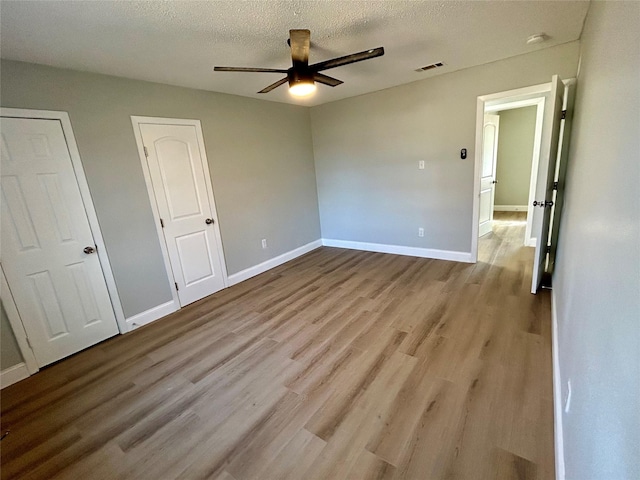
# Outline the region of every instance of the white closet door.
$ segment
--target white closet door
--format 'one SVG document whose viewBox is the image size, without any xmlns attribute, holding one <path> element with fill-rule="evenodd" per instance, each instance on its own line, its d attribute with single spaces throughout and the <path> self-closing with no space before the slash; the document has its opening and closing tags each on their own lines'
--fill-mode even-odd
<svg viewBox="0 0 640 480">
<path fill-rule="evenodd" d="M 1 167 L 2 210 L 1 261 L 18 310 L 39 365 L 46 365 L 119 333 L 101 266 L 99 260 L 61 124 L 58 120 L 1 118 L 2 142 Z"/>
<path fill-rule="evenodd" d="M 191 303 L 224 288 L 224 280 L 222 272 L 222 250 L 215 235 L 216 221 L 214 209 L 210 202 L 205 177 L 208 173 L 199 145 L 195 125 L 139 124 L 156 203 L 161 220 L 168 254 L 181 306 Z"/>
</svg>

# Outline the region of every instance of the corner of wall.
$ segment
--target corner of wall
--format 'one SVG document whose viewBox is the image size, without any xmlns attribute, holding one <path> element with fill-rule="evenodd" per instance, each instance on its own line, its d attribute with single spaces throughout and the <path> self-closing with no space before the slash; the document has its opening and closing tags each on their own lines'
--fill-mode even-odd
<svg viewBox="0 0 640 480">
<path fill-rule="evenodd" d="M 552 352 L 553 374 L 553 394 L 554 416 L 554 430 L 555 458 L 556 480 L 565 480 L 564 442 L 563 431 L 563 416 L 562 401 L 561 378 L 558 341 L 558 315 L 556 299 L 556 290 L 551 290 L 551 297 L 552 333 Z"/>
</svg>

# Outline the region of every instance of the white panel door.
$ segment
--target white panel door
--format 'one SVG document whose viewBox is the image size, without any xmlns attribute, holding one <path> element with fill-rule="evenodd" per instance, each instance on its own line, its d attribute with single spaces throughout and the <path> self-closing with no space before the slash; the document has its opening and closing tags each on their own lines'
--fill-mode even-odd
<svg viewBox="0 0 640 480">
<path fill-rule="evenodd" d="M 482 165 L 480 195 L 479 222 L 479 236 L 485 235 L 492 231 L 493 221 L 493 212 L 495 199 L 496 167 L 498 146 L 499 124 L 499 115 L 491 114 L 484 114 L 483 137 Z"/>
<path fill-rule="evenodd" d="M 215 220 L 214 209 L 209 199 L 205 177 L 208 173 L 200 150 L 195 125 L 180 125 L 146 124 L 142 123 L 140 130 L 147 157 L 147 161 L 155 198 L 162 225 L 169 258 L 181 306 L 191 303 L 224 288 L 221 257 L 222 252 L 215 233 Z"/>
<path fill-rule="evenodd" d="M 540 286 L 544 272 L 547 254 L 546 250 L 550 224 L 551 209 L 553 194 L 553 187 L 559 142 L 564 90 L 564 85 L 559 76 L 553 75 L 551 89 L 544 120 L 541 150 L 538 168 L 534 217 L 532 236 L 537 238 L 532 277 L 532 293 L 536 293 Z M 543 217 L 536 221 L 538 214 Z"/>
<path fill-rule="evenodd" d="M 11 291 L 39 365 L 46 365 L 119 333 L 99 259 L 95 252 L 96 247 L 86 214 L 61 124 L 58 120 L 1 118 L 1 194 L 1 260 Z"/>
</svg>

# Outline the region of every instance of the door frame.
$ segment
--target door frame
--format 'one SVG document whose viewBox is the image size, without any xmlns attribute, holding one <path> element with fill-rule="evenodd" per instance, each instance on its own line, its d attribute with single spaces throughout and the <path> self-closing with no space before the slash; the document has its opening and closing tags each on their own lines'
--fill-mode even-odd
<svg viewBox="0 0 640 480">
<path fill-rule="evenodd" d="M 33 375 L 39 371 L 38 361 L 33 350 L 30 345 L 25 328 L 14 300 L 12 293 L 1 264 L 0 265 L 0 289 L 2 292 L 2 303 L 5 309 L 9 323 L 11 327 L 19 349 L 27 369 L 29 375 Z"/>
<path fill-rule="evenodd" d="M 534 99 L 538 99 L 545 96 L 550 91 L 551 83 L 549 82 L 528 87 L 479 96 L 477 97 L 476 120 L 476 134 L 475 149 L 473 202 L 471 250 L 471 262 L 476 263 L 478 258 L 480 189 L 480 177 L 482 170 L 483 129 L 485 108 L 489 105 Z M 536 175 L 538 162 L 536 158 Z M 532 179 L 534 170 L 532 165 Z"/>
<path fill-rule="evenodd" d="M 202 160 L 208 199 L 210 203 L 214 217 L 218 219 L 213 225 L 215 238 L 220 249 L 221 271 L 224 288 L 228 288 L 229 284 L 224 251 L 219 224 L 219 219 L 215 202 L 209 167 L 200 120 L 194 119 L 180 119 L 160 117 L 132 116 L 131 120 L 134 132 L 138 154 L 144 175 L 145 183 L 154 219 L 154 223 L 160 244 L 163 260 L 169 283 L 173 301 L 175 306 L 175 311 L 181 308 L 178 293 L 173 286 L 175 282 L 173 271 L 170 261 L 164 233 L 160 221 L 160 217 L 146 156 L 140 128 L 140 124 L 173 125 L 191 126 L 195 127 L 197 140 Z"/>
<path fill-rule="evenodd" d="M 128 328 L 109 259 L 88 184 L 68 113 L 63 111 L 56 111 L 14 108 L 0 107 L 0 117 L 45 120 L 56 120 L 60 122 L 84 208 L 97 250 L 99 260 L 117 325 L 120 333 L 126 333 Z M 34 373 L 38 370 L 33 351 L 29 346 L 26 333 L 11 293 L 9 285 L 2 271 L 2 289 L 9 293 L 2 298 L 6 308 L 9 321 L 30 374 Z"/>
<path fill-rule="evenodd" d="M 527 208 L 527 216 L 524 242 L 524 246 L 535 247 L 537 239 L 531 237 L 534 208 L 532 204 L 535 199 L 538 166 L 541 147 L 542 133 L 542 129 L 544 117 L 545 96 L 541 96 L 524 100 L 501 100 L 496 103 L 493 102 L 489 105 L 485 104 L 485 113 L 490 113 L 532 106 L 536 106 L 536 120 L 534 132 L 534 141 L 532 155 L 529 190 Z"/>
</svg>

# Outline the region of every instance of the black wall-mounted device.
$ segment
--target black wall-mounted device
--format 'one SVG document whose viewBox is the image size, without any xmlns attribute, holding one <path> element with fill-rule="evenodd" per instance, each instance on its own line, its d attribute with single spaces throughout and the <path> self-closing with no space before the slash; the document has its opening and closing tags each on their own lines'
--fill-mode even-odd
<svg viewBox="0 0 640 480">
<path fill-rule="evenodd" d="M 466 159 L 467 157 L 467 150 L 466 148 L 462 148 L 460 152 L 460 155 L 461 159 Z"/>
</svg>

